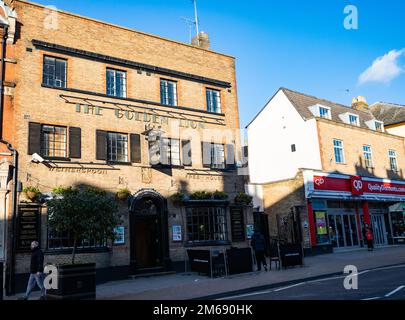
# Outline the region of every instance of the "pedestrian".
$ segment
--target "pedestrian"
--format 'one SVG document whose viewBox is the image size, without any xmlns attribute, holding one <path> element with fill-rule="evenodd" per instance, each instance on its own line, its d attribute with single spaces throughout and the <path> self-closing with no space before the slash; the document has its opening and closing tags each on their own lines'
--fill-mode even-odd
<svg viewBox="0 0 405 320">
<path fill-rule="evenodd" d="M 374 237 L 373 232 L 371 228 L 367 223 L 365 226 L 365 237 L 367 242 L 368 250 L 369 251 L 373 251 L 374 247 Z"/>
<path fill-rule="evenodd" d="M 31 257 L 30 270 L 30 274 L 25 295 L 20 298 L 20 300 L 28 300 L 29 297 L 36 284 L 37 284 L 41 291 L 41 295 L 40 300 L 45 300 L 44 276 L 43 271 L 44 256 L 42 251 L 39 247 L 39 243 L 36 241 L 31 242 Z"/>
<path fill-rule="evenodd" d="M 265 252 L 266 246 L 265 239 L 263 235 L 260 231 L 255 230 L 252 236 L 251 243 L 251 245 L 255 253 L 257 267 L 258 271 L 261 271 L 261 265 L 263 264 L 265 270 L 268 271 L 267 266 L 266 258 L 265 257 Z"/>
</svg>

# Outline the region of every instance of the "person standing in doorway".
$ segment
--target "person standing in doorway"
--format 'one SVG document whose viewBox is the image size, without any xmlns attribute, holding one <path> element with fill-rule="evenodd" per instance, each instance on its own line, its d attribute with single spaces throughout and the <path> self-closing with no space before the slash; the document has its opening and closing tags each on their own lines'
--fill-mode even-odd
<svg viewBox="0 0 405 320">
<path fill-rule="evenodd" d="M 372 229 L 367 223 L 365 226 L 365 238 L 367 242 L 368 247 L 368 251 L 373 251 L 374 247 L 374 237 Z"/>
<path fill-rule="evenodd" d="M 266 246 L 265 239 L 263 235 L 260 231 L 255 230 L 252 236 L 251 243 L 251 245 L 255 253 L 257 268 L 258 271 L 261 271 L 261 265 L 263 264 L 265 270 L 267 271 L 267 264 L 265 256 L 265 252 Z"/>
<path fill-rule="evenodd" d="M 43 251 L 39 248 L 39 244 L 36 240 L 31 243 L 31 256 L 30 271 L 30 275 L 27 286 L 26 292 L 24 296 L 19 299 L 22 300 L 28 300 L 29 297 L 36 284 L 37 284 L 41 291 L 41 295 L 40 300 L 45 300 L 45 290 L 44 283 L 43 274 L 44 266 L 43 268 L 44 258 Z"/>
</svg>

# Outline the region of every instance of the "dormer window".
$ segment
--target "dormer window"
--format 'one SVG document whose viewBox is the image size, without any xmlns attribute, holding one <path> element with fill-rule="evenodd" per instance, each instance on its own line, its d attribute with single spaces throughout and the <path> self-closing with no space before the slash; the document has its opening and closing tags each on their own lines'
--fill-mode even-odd
<svg viewBox="0 0 405 320">
<path fill-rule="evenodd" d="M 309 107 L 309 109 L 314 116 L 317 117 L 328 119 L 331 119 L 331 109 L 328 107 L 321 105 L 316 105 Z"/>
<path fill-rule="evenodd" d="M 359 116 L 355 114 L 347 112 L 345 113 L 339 115 L 339 116 L 342 121 L 347 124 L 355 126 L 360 126 Z"/>
<path fill-rule="evenodd" d="M 359 118 L 358 116 L 353 114 L 349 114 L 349 118 L 348 116 L 349 123 L 350 125 L 359 126 Z"/>
<path fill-rule="evenodd" d="M 385 131 L 384 127 L 384 123 L 382 121 L 374 120 L 369 120 L 371 121 L 367 121 L 366 124 L 371 130 L 380 131 L 378 132 L 383 132 Z"/>
<path fill-rule="evenodd" d="M 324 108 L 326 107 L 319 106 L 319 116 L 322 118 L 331 119 L 330 109 L 328 108 Z"/>
<path fill-rule="evenodd" d="M 383 132 L 384 130 L 384 126 L 383 122 L 379 121 L 374 121 L 375 129 L 376 131 Z"/>
</svg>

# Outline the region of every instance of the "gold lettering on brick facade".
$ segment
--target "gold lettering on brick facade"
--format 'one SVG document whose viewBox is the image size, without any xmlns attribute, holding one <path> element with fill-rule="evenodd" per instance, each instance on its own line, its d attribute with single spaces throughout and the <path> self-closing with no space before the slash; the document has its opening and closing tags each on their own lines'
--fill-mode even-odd
<svg viewBox="0 0 405 320">
<path fill-rule="evenodd" d="M 214 181 L 221 181 L 223 180 L 223 176 L 217 175 L 196 174 L 187 174 L 187 179 L 193 180 L 197 180 Z"/>
<path fill-rule="evenodd" d="M 93 169 L 87 168 L 89 169 L 83 168 L 51 168 L 48 170 L 52 172 L 63 173 L 79 173 L 83 174 L 100 175 L 105 175 L 107 174 L 107 170 L 97 169 Z"/>
<path fill-rule="evenodd" d="M 115 109 L 114 112 L 116 118 L 120 119 L 124 119 L 132 121 L 137 121 L 146 123 L 150 123 L 162 125 L 169 125 L 169 117 L 154 114 L 150 114 L 146 112 L 140 112 L 136 111 Z M 102 112 L 103 108 L 99 107 L 90 106 L 86 105 L 76 104 L 76 112 L 79 113 L 89 114 L 90 115 L 103 116 Z M 179 127 L 183 128 L 202 129 L 206 128 L 204 122 L 201 122 L 192 120 L 178 119 L 173 119 L 178 122 Z"/>
<path fill-rule="evenodd" d="M 100 116 L 102 116 L 102 108 L 95 106 L 84 105 L 76 104 L 76 112 L 81 113 L 93 115 Z"/>
</svg>

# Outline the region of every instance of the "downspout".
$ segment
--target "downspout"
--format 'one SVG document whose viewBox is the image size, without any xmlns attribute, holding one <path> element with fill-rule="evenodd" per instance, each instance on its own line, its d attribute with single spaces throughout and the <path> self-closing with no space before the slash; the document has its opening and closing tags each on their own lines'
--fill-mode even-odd
<svg viewBox="0 0 405 320">
<path fill-rule="evenodd" d="M 12 202 L 12 223 L 11 244 L 12 246 L 11 251 L 10 262 L 10 267 L 8 273 L 9 278 L 8 281 L 7 294 L 9 295 L 14 292 L 14 285 L 13 281 L 14 277 L 15 257 L 16 241 L 16 229 L 17 207 L 17 203 L 18 177 L 17 172 L 18 174 L 18 151 L 8 142 L 0 138 L 0 143 L 5 144 L 10 151 L 13 152 L 13 179 Z"/>
<path fill-rule="evenodd" d="M 8 295 L 14 291 L 14 285 L 13 281 L 14 277 L 15 257 L 16 239 L 16 228 L 17 206 L 17 198 L 18 178 L 17 174 L 18 170 L 18 153 L 16 149 L 7 141 L 3 140 L 3 119 L 4 85 L 3 85 L 5 74 L 5 61 L 6 39 L 8 31 L 8 26 L 3 24 L 1 39 L 1 61 L 0 84 L 0 143 L 5 144 L 9 150 L 13 153 L 13 179 L 12 202 L 12 222 L 11 245 L 12 245 L 11 252 L 11 256 L 10 267 L 8 271 L 9 276 L 8 283 Z"/>
</svg>

